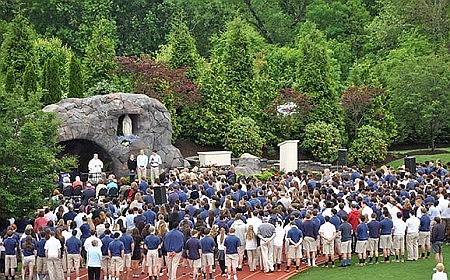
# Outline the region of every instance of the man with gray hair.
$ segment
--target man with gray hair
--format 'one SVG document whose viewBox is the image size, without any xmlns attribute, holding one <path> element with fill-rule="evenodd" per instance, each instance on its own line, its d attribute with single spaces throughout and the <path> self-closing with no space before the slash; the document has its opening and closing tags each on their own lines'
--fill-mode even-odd
<svg viewBox="0 0 450 280">
<path fill-rule="evenodd" d="M 263 217 L 263 223 L 259 226 L 257 231 L 257 235 L 260 239 L 261 249 L 261 255 L 264 271 L 266 273 L 271 273 L 274 271 L 273 254 L 273 239 L 275 238 L 276 232 L 275 226 L 269 222 L 269 217 Z"/>
</svg>

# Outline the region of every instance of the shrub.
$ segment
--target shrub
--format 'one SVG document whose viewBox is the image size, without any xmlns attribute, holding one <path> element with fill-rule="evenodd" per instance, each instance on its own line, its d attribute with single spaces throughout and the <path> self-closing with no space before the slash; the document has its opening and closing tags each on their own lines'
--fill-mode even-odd
<svg viewBox="0 0 450 280">
<path fill-rule="evenodd" d="M 349 161 L 354 163 L 361 167 L 366 164 L 371 164 L 376 163 L 382 161 L 386 158 L 387 152 L 387 144 L 384 133 L 380 129 L 367 125 L 359 127 L 357 136 L 355 140 L 353 141 L 349 150 Z"/>
<path fill-rule="evenodd" d="M 328 124 L 322 121 L 317 121 L 319 122 L 310 123 L 306 126 L 304 134 L 304 138 L 301 147 L 308 152 L 317 160 L 328 163 L 334 162 L 337 158 L 338 150 L 342 143 L 342 137 L 336 125 L 332 124 Z"/>
<path fill-rule="evenodd" d="M 240 117 L 236 119 L 229 123 L 229 130 L 226 134 L 225 140 L 224 147 L 232 152 L 233 156 L 237 157 L 245 153 L 249 153 L 256 156 L 261 157 L 262 153 L 262 149 L 264 144 L 264 139 L 260 135 L 260 130 L 255 121 L 248 117 Z"/>
</svg>

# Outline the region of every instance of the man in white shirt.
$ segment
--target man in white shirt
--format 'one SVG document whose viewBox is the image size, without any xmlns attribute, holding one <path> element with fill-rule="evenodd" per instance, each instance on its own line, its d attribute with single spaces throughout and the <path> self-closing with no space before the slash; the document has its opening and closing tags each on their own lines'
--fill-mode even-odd
<svg viewBox="0 0 450 280">
<path fill-rule="evenodd" d="M 275 237 L 273 243 L 273 248 L 274 254 L 273 252 L 274 261 L 274 265 L 276 265 L 277 270 L 281 272 L 282 255 L 284 239 L 286 234 L 284 229 L 283 228 L 280 220 L 277 220 L 276 223 L 275 233 Z"/>
<path fill-rule="evenodd" d="M 102 170 L 103 166 L 103 162 L 98 158 L 98 154 L 96 152 L 94 155 L 93 153 L 93 158 L 89 161 L 88 166 L 89 173 L 92 183 L 96 184 L 101 177 Z"/>
<path fill-rule="evenodd" d="M 419 255 L 418 257 L 419 252 L 418 247 L 419 233 L 420 223 L 420 219 L 416 217 L 416 216 L 412 214 L 406 221 L 407 230 L 406 241 L 408 255 L 407 258 L 408 261 L 414 260 L 418 260 Z"/>
<path fill-rule="evenodd" d="M 61 260 L 61 244 L 60 240 L 56 239 L 54 232 L 50 231 L 50 238 L 46 242 L 44 247 L 47 260 L 47 267 L 49 278 L 49 280 L 60 280 L 64 279 L 63 268 Z"/>
<path fill-rule="evenodd" d="M 160 156 L 157 154 L 157 150 L 153 150 L 151 155 L 150 156 L 149 161 L 150 165 L 150 169 L 151 183 L 154 184 L 156 178 L 159 178 L 160 172 L 160 165 L 162 164 L 162 160 Z"/>
<path fill-rule="evenodd" d="M 325 223 L 320 226 L 319 231 L 320 236 L 322 240 L 323 248 L 323 252 L 325 256 L 325 263 L 324 267 L 326 268 L 328 267 L 328 263 L 331 262 L 333 268 L 335 266 L 334 261 L 332 257 L 334 254 L 334 240 L 336 236 L 336 227 L 332 224 L 330 222 L 330 216 L 326 215 L 328 216 L 325 216 Z"/>
<path fill-rule="evenodd" d="M 141 178 L 146 178 L 146 174 L 147 166 L 149 161 L 148 157 L 145 153 L 145 150 L 141 148 L 140 153 L 137 157 L 136 162 L 137 160 L 137 168 L 138 178 L 140 182 L 141 180 Z"/>
<path fill-rule="evenodd" d="M 404 262 L 405 240 L 406 224 L 402 219 L 402 213 L 397 211 L 397 215 L 395 221 L 393 218 L 393 247 L 395 251 L 395 254 L 396 262 Z"/>
<path fill-rule="evenodd" d="M 247 225 L 242 221 L 242 215 L 243 214 L 240 213 L 236 214 L 236 218 L 231 227 L 235 229 L 235 235 L 239 238 L 241 242 L 241 246 L 238 247 L 238 254 L 239 258 L 237 270 L 239 271 L 242 270 L 242 265 L 244 256 L 245 248 L 245 243 L 246 239 L 245 237 L 247 229 Z"/>
</svg>

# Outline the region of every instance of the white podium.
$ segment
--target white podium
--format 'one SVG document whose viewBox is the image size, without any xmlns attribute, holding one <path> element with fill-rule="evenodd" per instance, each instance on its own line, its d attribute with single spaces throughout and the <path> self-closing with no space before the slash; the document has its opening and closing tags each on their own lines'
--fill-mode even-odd
<svg viewBox="0 0 450 280">
<path fill-rule="evenodd" d="M 209 166 L 213 165 L 218 166 L 230 166 L 231 164 L 231 156 L 232 152 L 230 151 L 211 151 L 207 152 L 197 152 L 199 156 L 200 166 L 204 167 L 205 166 Z"/>
<path fill-rule="evenodd" d="M 277 145 L 280 147 L 280 170 L 281 170 L 285 172 L 290 172 L 294 171 L 298 169 L 298 148 L 297 148 L 299 140 L 287 140 Z"/>
</svg>

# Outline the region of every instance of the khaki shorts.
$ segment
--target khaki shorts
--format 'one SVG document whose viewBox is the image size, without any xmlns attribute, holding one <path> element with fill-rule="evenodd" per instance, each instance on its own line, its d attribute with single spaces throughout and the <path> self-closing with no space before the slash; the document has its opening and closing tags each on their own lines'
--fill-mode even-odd
<svg viewBox="0 0 450 280">
<path fill-rule="evenodd" d="M 69 268 L 76 268 L 76 269 L 80 267 L 80 262 L 81 258 L 80 254 L 67 254 L 67 263 Z"/>
<path fill-rule="evenodd" d="M 17 259 L 16 255 L 6 255 L 5 258 L 5 271 L 9 271 L 9 269 L 16 268 L 17 266 Z"/>
<path fill-rule="evenodd" d="M 303 244 L 303 248 L 308 252 L 316 252 L 317 250 L 317 243 L 315 239 L 311 237 L 307 236 L 304 239 Z"/>
<path fill-rule="evenodd" d="M 111 270 L 117 272 L 122 272 L 124 267 L 124 261 L 122 257 L 112 257 L 111 260 Z"/>
<path fill-rule="evenodd" d="M 227 267 L 230 267 L 237 268 L 238 264 L 239 258 L 238 254 L 226 254 L 225 257 L 225 263 Z"/>
<path fill-rule="evenodd" d="M 368 250 L 372 252 L 378 251 L 379 245 L 379 238 L 369 238 L 368 243 Z"/>
<path fill-rule="evenodd" d="M 297 259 L 302 258 L 302 246 L 300 245 L 296 247 L 293 245 L 289 245 L 287 254 L 287 258 L 290 259 Z"/>
<path fill-rule="evenodd" d="M 188 261 L 190 268 L 201 268 L 201 258 L 194 260 L 188 259 Z"/>
<path fill-rule="evenodd" d="M 101 265 L 102 269 L 108 270 L 109 271 L 111 267 L 111 258 L 108 256 L 104 256 L 106 255 L 102 256 Z"/>
<path fill-rule="evenodd" d="M 405 248 L 405 236 L 400 236 L 397 235 L 393 236 L 393 248 L 396 249 L 404 250 Z"/>
<path fill-rule="evenodd" d="M 160 266 L 160 261 L 158 251 L 157 249 L 153 250 L 148 250 L 147 255 L 147 266 L 152 268 L 156 266 Z"/>
<path fill-rule="evenodd" d="M 419 232 L 419 236 L 418 243 L 420 246 L 426 245 L 424 246 L 430 246 L 431 243 L 430 238 L 430 232 Z"/>
<path fill-rule="evenodd" d="M 35 260 L 35 256 L 33 255 L 29 256 L 24 256 L 22 259 L 22 265 L 23 267 L 27 267 L 34 266 L 36 261 Z"/>
<path fill-rule="evenodd" d="M 206 254 L 202 254 L 201 260 L 202 266 L 212 266 L 214 263 L 214 254 L 212 253 L 204 253 Z"/>
<path fill-rule="evenodd" d="M 379 247 L 381 249 L 391 249 L 392 245 L 392 236 L 390 235 L 382 235 L 380 236 Z"/>
<path fill-rule="evenodd" d="M 334 253 L 334 243 L 332 240 L 331 242 L 323 240 L 322 242 L 323 244 L 323 249 L 322 247 L 323 253 L 324 254 L 333 255 Z"/>
<path fill-rule="evenodd" d="M 341 245 L 341 237 L 339 233 L 334 240 L 335 249 L 336 248 L 338 248 L 340 251 Z"/>
<path fill-rule="evenodd" d="M 36 266 L 36 273 L 41 274 L 47 274 L 47 261 L 46 257 L 37 257 Z"/>
<path fill-rule="evenodd" d="M 367 249 L 367 245 L 368 241 L 366 240 L 358 240 L 356 243 L 356 247 L 355 249 L 356 253 L 360 254 L 365 253 L 366 253 Z"/>
<path fill-rule="evenodd" d="M 348 241 L 342 242 L 341 240 L 341 253 L 346 254 L 350 254 L 352 251 L 351 246 L 351 242 L 350 240 Z"/>
<path fill-rule="evenodd" d="M 124 267 L 129 268 L 131 268 L 131 253 L 127 254 L 124 254 Z"/>
</svg>

